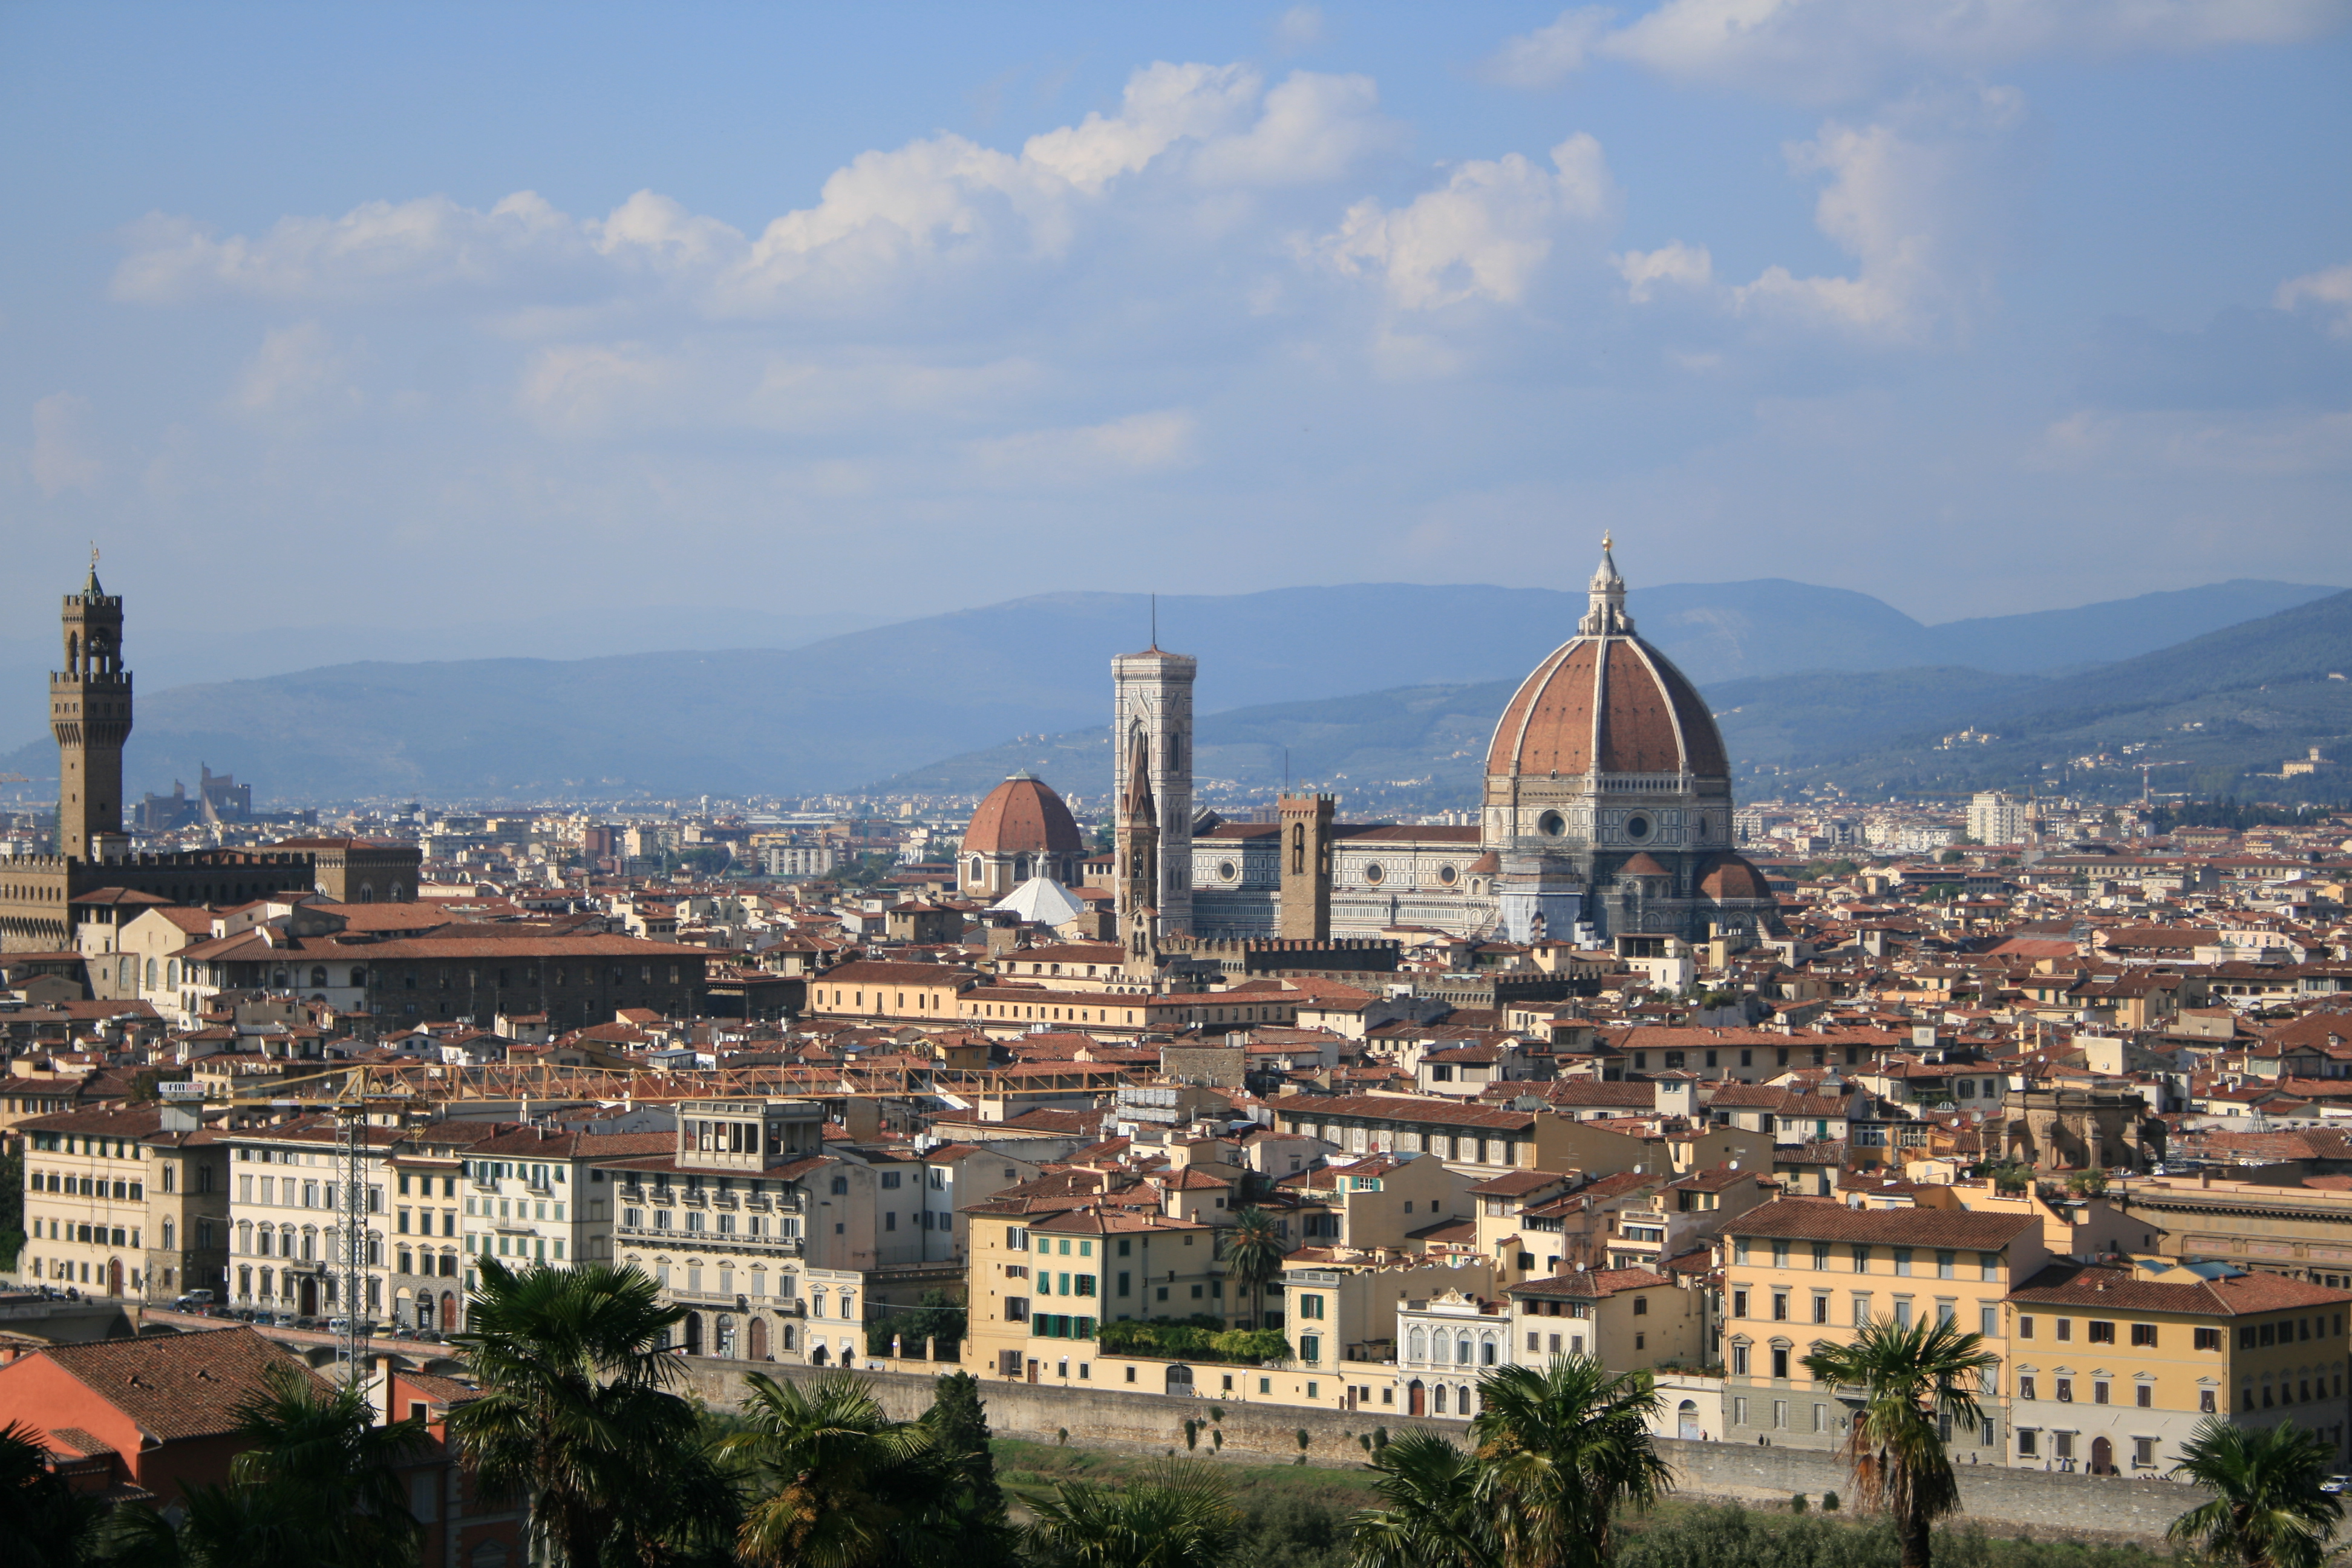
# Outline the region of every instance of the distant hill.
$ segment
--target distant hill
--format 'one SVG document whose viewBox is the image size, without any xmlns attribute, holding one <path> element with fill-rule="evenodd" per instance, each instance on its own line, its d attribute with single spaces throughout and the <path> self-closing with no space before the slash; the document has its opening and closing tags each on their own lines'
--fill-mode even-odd
<svg viewBox="0 0 2352 1568">
<path fill-rule="evenodd" d="M 1152 608 L 1144 595 L 1062 593 L 854 632 L 791 649 L 646 653 L 574 660 L 510 658 L 346 665 L 242 680 L 143 691 L 128 759 L 129 789 L 163 791 L 205 763 L 255 783 L 257 802 L 422 796 L 444 799 L 803 792 L 851 788 L 1001 745 L 1007 735 L 1063 735 L 1103 724 L 1108 703 L 1108 658 L 1149 641 Z M 1417 779 L 1484 746 L 1474 710 L 1486 698 L 1451 690 L 1514 680 L 1574 629 L 1583 595 L 1486 586 L 1365 584 L 1159 599 L 1161 644 L 1202 654 L 1201 711 L 1228 715 L 1202 734 L 1202 769 L 1278 775 L 1285 743 L 1298 772 Z M 1878 671 L 1958 661 L 1997 670 L 2038 669 L 2143 653 L 2173 639 L 2331 592 L 2308 586 L 2249 581 L 2039 615 L 1926 626 L 1866 595 L 1776 580 L 1635 589 L 1630 604 L 1644 632 L 1704 684 L 1828 668 Z M 54 747 L 30 735 L 0 768 L 54 778 Z M 1286 706 L 1339 702 L 1321 717 Z"/>
<path fill-rule="evenodd" d="M 1874 671 L 1819 671 L 1710 682 L 1703 688 L 1749 794 L 1832 783 L 1864 797 L 2053 784 L 2112 796 L 2139 788 L 2141 761 L 2179 764 L 2155 771 L 2156 788 L 2329 800 L 2352 798 L 2352 770 L 2292 782 L 2261 778 L 2311 746 L 2352 760 L 2352 680 L 2328 679 L 2352 675 L 2352 594 L 2347 592 L 2084 673 L 2053 678 L 1944 667 Z M 1199 774 L 1262 792 L 1280 784 L 1286 758 L 1294 778 L 1340 788 L 1358 812 L 1440 809 L 1474 801 L 1488 736 L 1517 681 L 1398 689 L 1322 701 L 1263 706 L 1204 717 L 1199 725 Z M 976 792 L 1022 767 L 1083 795 L 1108 791 L 1107 731 L 1099 725 L 967 753 L 889 780 L 887 788 Z M 1945 740 L 1969 729 L 1999 737 L 1990 742 Z"/>
</svg>

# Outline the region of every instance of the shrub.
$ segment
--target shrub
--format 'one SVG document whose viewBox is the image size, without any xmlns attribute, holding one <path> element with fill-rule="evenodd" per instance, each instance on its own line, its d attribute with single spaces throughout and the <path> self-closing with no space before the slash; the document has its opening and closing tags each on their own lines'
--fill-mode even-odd
<svg viewBox="0 0 2352 1568">
<path fill-rule="evenodd" d="M 1791 1497 L 1790 1510 L 1793 1514 L 1801 1515 L 1806 1512 L 1809 1505 L 1806 1494 L 1797 1493 Z"/>
<path fill-rule="evenodd" d="M 1838 1494 L 1834 1491 L 1827 1491 L 1823 1496 L 1822 1507 L 1825 1512 L 1836 1512 L 1841 1507 Z"/>
</svg>

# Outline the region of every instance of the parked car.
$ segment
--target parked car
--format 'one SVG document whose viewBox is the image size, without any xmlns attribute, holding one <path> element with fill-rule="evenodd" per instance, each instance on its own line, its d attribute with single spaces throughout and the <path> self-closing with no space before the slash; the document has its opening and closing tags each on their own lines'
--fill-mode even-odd
<svg viewBox="0 0 2352 1568">
<path fill-rule="evenodd" d="M 2322 1482 L 2320 1489 L 2325 1493 L 2335 1494 L 2341 1494 L 2352 1489 L 2352 1477 L 2345 1474 L 2336 1474 L 2328 1477 Z"/>
<path fill-rule="evenodd" d="M 201 1311 L 212 1308 L 215 1303 L 215 1294 L 208 1289 L 197 1289 L 185 1292 L 179 1296 L 174 1302 L 175 1309 L 180 1310 Z"/>
</svg>

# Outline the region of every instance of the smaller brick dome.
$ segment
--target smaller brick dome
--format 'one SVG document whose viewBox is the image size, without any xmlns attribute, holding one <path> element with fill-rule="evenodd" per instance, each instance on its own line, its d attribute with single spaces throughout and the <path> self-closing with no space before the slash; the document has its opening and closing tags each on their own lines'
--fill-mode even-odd
<svg viewBox="0 0 2352 1568">
<path fill-rule="evenodd" d="M 1013 775 L 990 793 L 976 810 L 961 843 L 965 854 L 1082 853 L 1084 840 L 1066 804 L 1052 788 L 1026 773 Z"/>
<path fill-rule="evenodd" d="M 1716 901 L 1769 900 L 1773 897 L 1761 873 L 1753 865 L 1736 854 L 1727 853 L 1717 857 L 1707 863 L 1700 878 L 1699 887 L 1702 896 Z"/>
</svg>

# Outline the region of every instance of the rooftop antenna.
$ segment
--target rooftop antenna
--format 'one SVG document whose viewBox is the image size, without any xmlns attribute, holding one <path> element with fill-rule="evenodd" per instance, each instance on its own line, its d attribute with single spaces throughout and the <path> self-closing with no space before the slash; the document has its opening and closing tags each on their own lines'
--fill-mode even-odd
<svg viewBox="0 0 2352 1568">
<path fill-rule="evenodd" d="M 1150 595 L 1150 647 L 1157 650 L 1157 637 L 1156 591 Z"/>
</svg>

